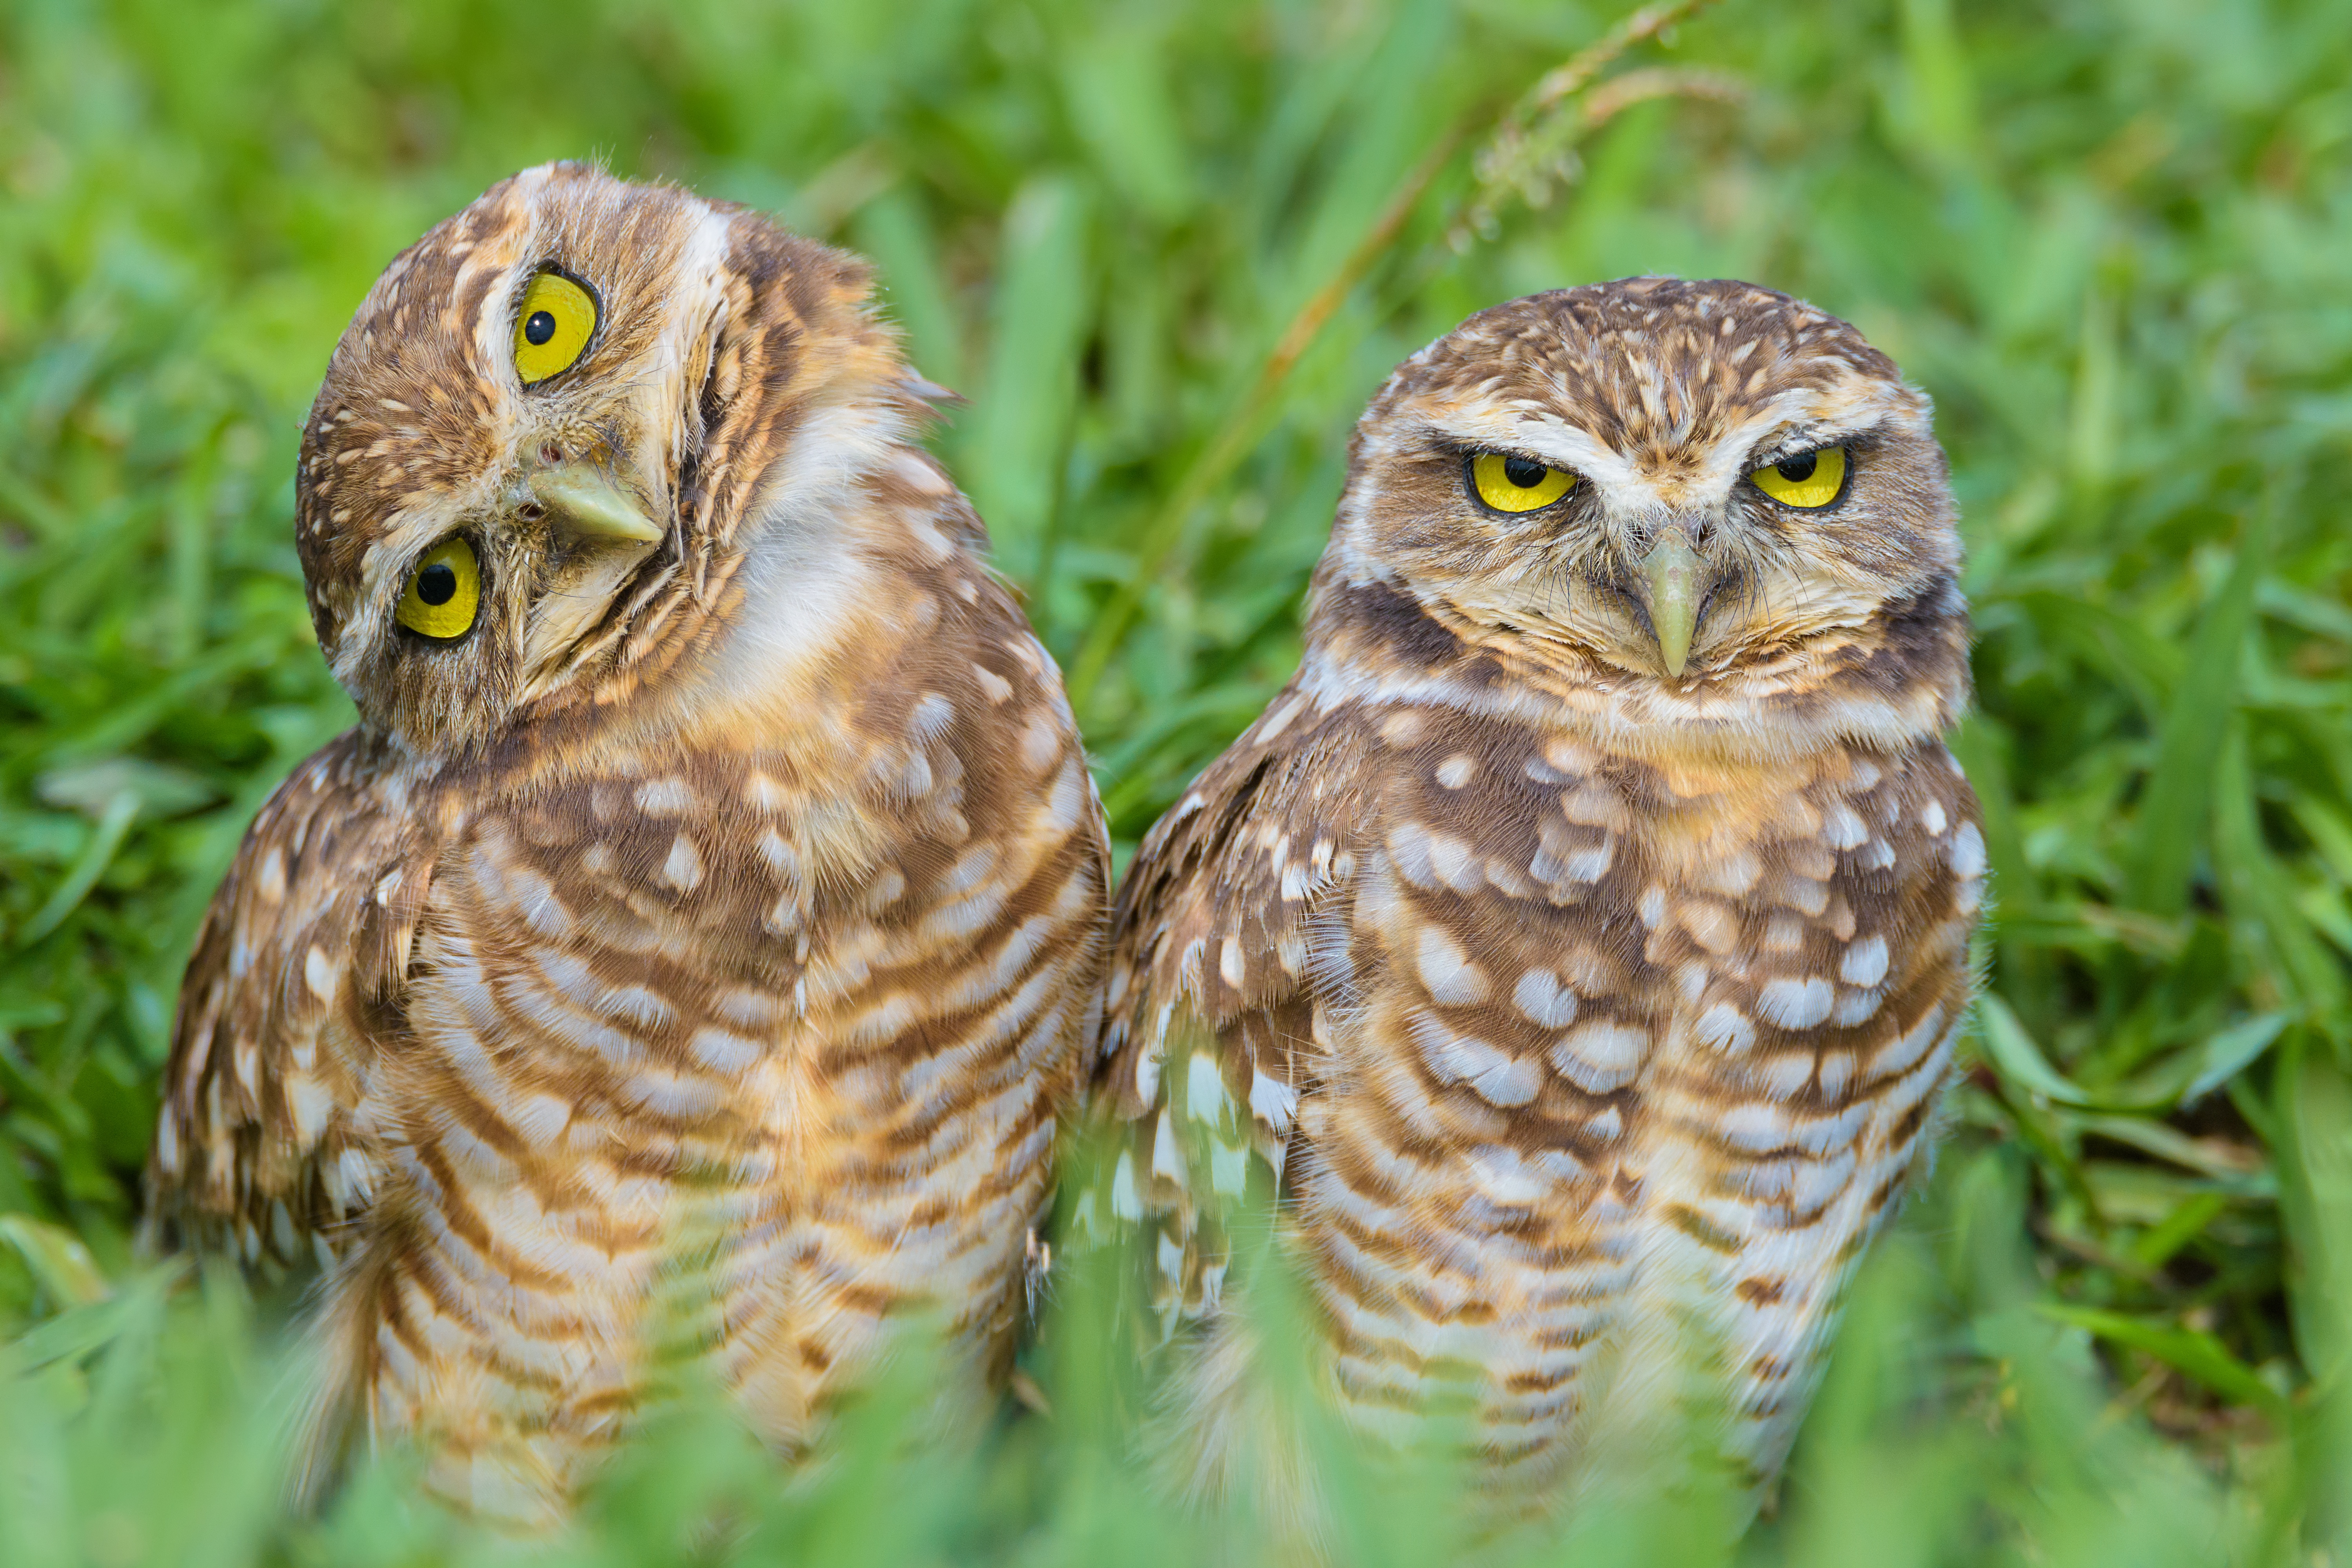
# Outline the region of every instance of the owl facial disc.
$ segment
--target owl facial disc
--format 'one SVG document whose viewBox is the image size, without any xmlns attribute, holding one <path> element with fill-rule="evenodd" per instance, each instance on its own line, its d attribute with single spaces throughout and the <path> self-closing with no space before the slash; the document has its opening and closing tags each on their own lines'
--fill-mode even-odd
<svg viewBox="0 0 2352 1568">
<path fill-rule="evenodd" d="M 1318 593 L 1396 592 L 1430 623 L 1509 668 L 1547 671 L 1546 679 L 1642 708 L 1642 724 L 1677 722 L 1695 700 L 1727 724 L 1720 698 L 1765 700 L 1853 661 L 1843 649 L 1893 638 L 1951 589 L 1959 559 L 1956 510 L 1926 398 L 1851 326 L 1787 296 L 1745 283 L 1645 278 L 1539 294 L 1482 311 L 1403 363 L 1360 421 Z M 1409 661 L 1444 644 L 1400 636 L 1398 657 Z"/>
</svg>

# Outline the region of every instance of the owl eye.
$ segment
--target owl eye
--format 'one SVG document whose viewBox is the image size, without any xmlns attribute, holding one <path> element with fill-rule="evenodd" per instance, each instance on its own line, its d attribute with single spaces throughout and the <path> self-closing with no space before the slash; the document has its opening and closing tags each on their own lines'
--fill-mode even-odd
<svg viewBox="0 0 2352 1568">
<path fill-rule="evenodd" d="M 583 356 L 599 321 L 595 298 L 580 283 L 555 272 L 541 272 L 532 279 L 518 310 L 513 349 L 516 370 L 524 386 L 535 385 L 568 369 Z"/>
<path fill-rule="evenodd" d="M 404 626 L 436 640 L 450 640 L 464 635 L 473 626 L 478 614 L 481 586 L 479 566 L 470 545 L 460 536 L 451 536 L 425 554 L 412 574 L 395 610 L 395 619 Z"/>
<path fill-rule="evenodd" d="M 1848 471 L 1847 451 L 1842 447 L 1832 447 L 1787 458 L 1751 471 L 1750 480 L 1771 500 L 1798 510 L 1821 510 L 1838 500 L 1843 492 Z"/>
<path fill-rule="evenodd" d="M 1467 461 L 1468 484 L 1474 495 L 1489 509 L 1507 513 L 1528 512 L 1548 506 L 1568 493 L 1577 481 L 1575 474 L 1524 458 L 1496 452 L 1473 453 Z"/>
</svg>

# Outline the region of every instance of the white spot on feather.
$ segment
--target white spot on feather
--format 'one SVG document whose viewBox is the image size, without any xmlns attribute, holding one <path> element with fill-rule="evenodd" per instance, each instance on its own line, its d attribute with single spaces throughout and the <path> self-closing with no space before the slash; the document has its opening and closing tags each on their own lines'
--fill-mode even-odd
<svg viewBox="0 0 2352 1568">
<path fill-rule="evenodd" d="M 1757 1011 L 1761 1017 L 1784 1028 L 1803 1028 L 1814 1026 L 1829 1016 L 1834 1002 L 1834 986 L 1827 980 L 1817 976 L 1801 979 L 1781 978 L 1764 984 L 1757 998 Z"/>
<path fill-rule="evenodd" d="M 1617 1089 L 1634 1076 L 1647 1049 L 1647 1036 L 1643 1031 L 1611 1022 L 1594 1021 L 1569 1032 L 1549 1048 L 1548 1058 L 1558 1073 L 1588 1093 L 1601 1094 Z"/>
<path fill-rule="evenodd" d="M 1237 1144 L 1231 1144 L 1219 1141 L 1212 1143 L 1209 1152 L 1211 1184 L 1213 1192 L 1225 1196 L 1241 1196 L 1246 1190 L 1247 1150 Z"/>
<path fill-rule="evenodd" d="M 1298 1101 L 1297 1089 L 1255 1068 L 1248 1099 L 1253 1115 L 1278 1135 L 1286 1135 L 1292 1125 Z"/>
<path fill-rule="evenodd" d="M 1955 874 L 1963 879 L 1974 879 L 1983 875 L 1986 866 L 1985 844 L 1979 830 L 1974 823 L 1964 823 L 1955 833 L 1948 849 L 1950 864 Z"/>
<path fill-rule="evenodd" d="M 1702 1044 L 1727 1056 L 1745 1055 L 1755 1044 L 1755 1026 L 1741 1010 L 1727 1002 L 1718 1002 L 1701 1015 L 1693 1026 L 1694 1037 Z"/>
<path fill-rule="evenodd" d="M 1420 1053 L 1434 1077 L 1443 1082 L 1465 1084 L 1485 1100 L 1499 1107 L 1511 1108 L 1531 1102 L 1540 1087 L 1540 1069 L 1537 1062 L 1518 1060 L 1485 1040 L 1454 1034 L 1431 1014 L 1416 1011 L 1409 1026 Z"/>
<path fill-rule="evenodd" d="M 1230 1107 L 1230 1098 L 1216 1063 L 1209 1054 L 1195 1051 L 1189 1058 L 1186 1079 L 1186 1112 L 1191 1119 L 1214 1124 L 1222 1121 Z"/>
<path fill-rule="evenodd" d="M 641 810 L 658 816 L 674 816 L 692 809 L 697 799 L 683 780 L 674 777 L 665 777 L 647 781 L 639 785 L 635 795 L 635 803 Z"/>
<path fill-rule="evenodd" d="M 1474 1005 L 1484 1000 L 1488 993 L 1488 981 L 1483 970 L 1469 960 L 1461 946 L 1444 930 L 1433 924 L 1424 924 L 1420 931 L 1416 967 L 1431 999 L 1442 1005 Z"/>
<path fill-rule="evenodd" d="M 562 1133 L 571 1120 L 571 1108 L 562 1100 L 548 1094 L 534 1094 L 526 1098 L 513 1113 L 513 1124 L 528 1142 L 536 1146 L 544 1146 Z"/>
<path fill-rule="evenodd" d="M 1155 1176 L 1163 1176 L 1181 1183 L 1183 1177 L 1183 1163 L 1169 1111 L 1163 1106 L 1157 1120 L 1152 1154 L 1152 1170 Z"/>
<path fill-rule="evenodd" d="M 1132 1150 L 1122 1150 L 1114 1171 L 1110 1193 L 1110 1205 L 1115 1216 L 1130 1222 L 1139 1220 L 1143 1213 L 1143 1205 L 1137 1186 Z"/>
<path fill-rule="evenodd" d="M 1791 1134 L 1788 1115 L 1777 1106 L 1748 1101 L 1732 1108 L 1717 1121 L 1717 1134 L 1734 1148 L 1747 1153 L 1767 1153 L 1786 1146 Z"/>
<path fill-rule="evenodd" d="M 1822 1096 L 1833 1100 L 1842 1096 L 1853 1075 L 1855 1059 L 1851 1053 L 1839 1052 L 1825 1056 L 1819 1064 L 1818 1078 Z"/>
<path fill-rule="evenodd" d="M 1874 1015 L 1883 1002 L 1883 994 L 1876 986 L 1859 990 L 1847 990 L 1840 997 L 1832 1014 L 1832 1021 L 1841 1026 L 1850 1026 L 1865 1021 Z"/>
<path fill-rule="evenodd" d="M 703 867 L 698 852 L 687 835 L 679 834 L 675 837 L 662 869 L 663 880 L 682 892 L 693 890 L 702 879 Z"/>
<path fill-rule="evenodd" d="M 327 1087 L 311 1074 L 298 1072 L 289 1076 L 286 1081 L 289 1105 L 292 1115 L 298 1143 L 305 1147 L 314 1145 L 334 1110 L 334 1098 Z"/>
<path fill-rule="evenodd" d="M 1513 993 L 1513 1002 L 1520 1013 L 1533 1023 L 1547 1028 L 1562 1028 L 1572 1023 L 1578 1013 L 1579 998 L 1574 991 L 1561 984 L 1558 976 L 1548 968 L 1531 968 L 1522 973 Z"/>
<path fill-rule="evenodd" d="M 1874 986 L 1885 977 L 1888 968 L 1889 957 L 1888 948 L 1883 935 L 1873 935 L 1848 947 L 1840 963 L 1840 977 L 1850 984 L 1864 987 Z"/>
<path fill-rule="evenodd" d="M 1864 843 L 1868 836 L 1867 827 L 1859 815 L 1843 802 L 1833 802 L 1825 812 L 1822 837 L 1831 847 L 1843 850 L 1855 848 Z"/>
</svg>

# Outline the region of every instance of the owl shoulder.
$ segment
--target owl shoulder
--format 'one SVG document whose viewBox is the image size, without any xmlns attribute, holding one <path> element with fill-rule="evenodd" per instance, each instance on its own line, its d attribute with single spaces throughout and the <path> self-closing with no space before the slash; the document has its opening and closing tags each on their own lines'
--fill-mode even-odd
<svg viewBox="0 0 2352 1568">
<path fill-rule="evenodd" d="M 1195 1026 L 1229 1040 L 1228 1074 L 1246 1087 L 1252 1076 L 1245 1039 L 1252 1027 L 1292 1008 L 1312 990 L 1318 923 L 1352 885 L 1366 845 L 1376 833 L 1382 791 L 1379 708 L 1352 700 L 1324 707 L 1296 688 L 1278 696 L 1264 715 L 1191 785 L 1140 844 L 1113 910 L 1111 977 L 1106 1012 L 1104 1079 L 1127 1116 L 1141 1115 L 1156 1098 L 1155 1062 L 1165 1055 L 1171 1026 Z"/>
<path fill-rule="evenodd" d="M 148 1171 L 152 1236 L 231 1243 L 246 1261 L 298 1262 L 312 1251 L 311 1240 L 368 1201 L 374 1158 L 352 1123 L 382 1036 L 394 1026 L 408 953 L 432 869 L 401 773 L 380 742 L 354 730 L 313 755 L 279 786 L 258 812 L 204 920 L 182 988 L 157 1135 Z"/>
</svg>

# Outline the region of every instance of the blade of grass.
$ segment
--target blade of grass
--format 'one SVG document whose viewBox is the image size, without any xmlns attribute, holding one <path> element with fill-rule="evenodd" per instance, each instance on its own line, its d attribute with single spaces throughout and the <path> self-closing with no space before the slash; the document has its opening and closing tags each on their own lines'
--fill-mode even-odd
<svg viewBox="0 0 2352 1568">
<path fill-rule="evenodd" d="M 1004 221 L 986 386 L 963 447 L 968 486 L 995 540 L 998 558 L 1006 573 L 1041 592 L 1040 576 L 1050 545 L 1076 396 L 1079 352 L 1090 313 L 1090 205 L 1083 187 L 1065 174 L 1036 175 L 1023 186 Z"/>
<path fill-rule="evenodd" d="M 2227 1350 L 2217 1337 L 2203 1331 L 2153 1323 L 2108 1310 L 2044 1301 L 2037 1309 L 2051 1320 L 2084 1329 L 2105 1341 L 2146 1353 L 2205 1384 L 2231 1402 L 2256 1406 L 2284 1424 L 2290 1413 L 2285 1400 Z"/>
<path fill-rule="evenodd" d="M 2179 914 L 2188 902 L 2190 875 L 2204 832 L 2212 789 L 2213 760 L 2220 752 L 2236 692 L 2241 652 L 2252 619 L 2253 591 L 2268 563 L 2269 512 L 2266 508 L 2252 513 L 2242 530 L 2230 574 L 2201 621 L 2191 645 L 2186 676 L 2173 697 L 2139 808 L 2124 901 L 2162 918 Z"/>
<path fill-rule="evenodd" d="M 2088 1106 L 2094 1097 L 2053 1068 L 2008 1005 L 1996 994 L 1988 993 L 1979 998 L 1978 1006 L 1982 1026 L 1980 1033 L 1990 1062 L 2007 1083 L 2045 1100 L 2070 1106 Z"/>
<path fill-rule="evenodd" d="M 98 820 L 87 847 L 45 902 L 15 938 L 17 948 L 30 947 L 58 929 L 96 884 L 112 860 L 140 813 L 140 798 L 137 792 L 125 788 L 108 802 Z"/>
<path fill-rule="evenodd" d="M 2244 1021 L 2210 1037 L 2199 1052 L 2200 1069 L 2182 1094 L 2179 1102 L 2183 1108 L 2191 1107 L 2259 1059 L 2269 1048 L 2293 1019 L 2286 1012 L 2273 1012 Z"/>
</svg>

